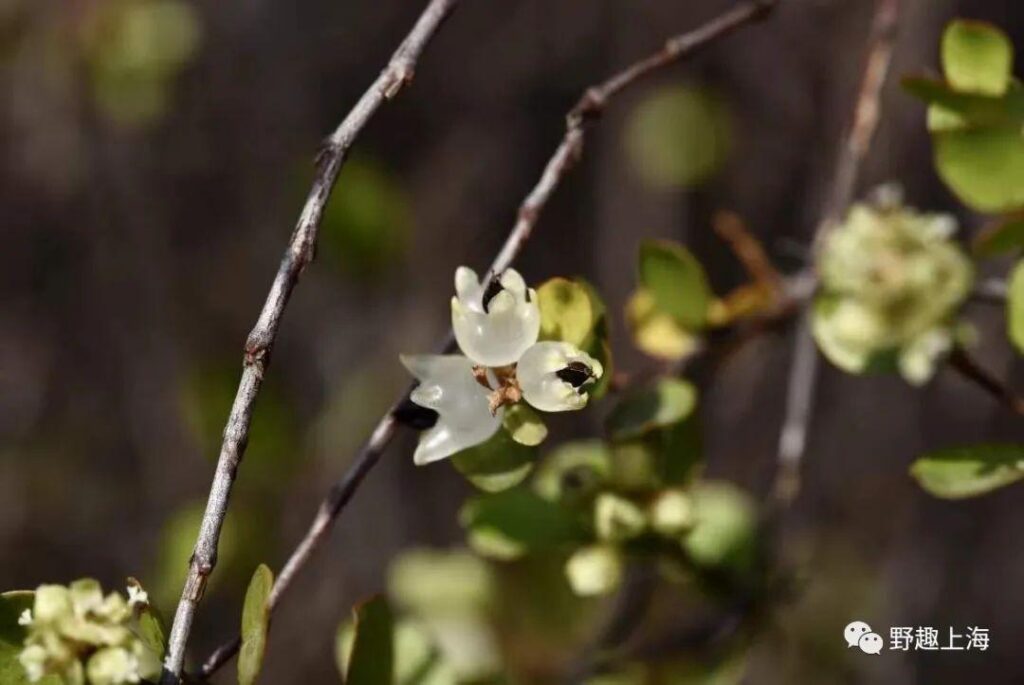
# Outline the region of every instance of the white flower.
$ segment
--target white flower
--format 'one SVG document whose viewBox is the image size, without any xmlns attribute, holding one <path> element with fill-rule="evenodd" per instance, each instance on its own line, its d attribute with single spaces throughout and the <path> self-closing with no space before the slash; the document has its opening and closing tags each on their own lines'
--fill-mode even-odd
<svg viewBox="0 0 1024 685">
<path fill-rule="evenodd" d="M 18 621 L 18 626 L 28 626 L 32 624 L 32 615 L 31 610 L 26 608 L 19 616 Z"/>
<path fill-rule="evenodd" d="M 129 607 L 133 608 L 138 605 L 149 605 L 148 593 L 138 585 L 131 584 L 127 586 L 128 600 Z"/>
<path fill-rule="evenodd" d="M 484 442 L 496 432 L 501 424 L 503 413 L 501 409 L 492 415 L 488 405 L 489 391 L 478 383 L 473 373 L 474 363 L 461 355 L 414 355 L 401 357 L 403 364 L 421 383 L 410 395 L 410 399 L 418 405 L 436 411 L 439 415 L 436 425 L 421 434 L 413 460 L 419 466 L 443 459 L 462 450 Z"/>
<path fill-rule="evenodd" d="M 604 371 L 600 363 L 571 344 L 565 342 L 547 341 L 537 343 L 524 352 L 517 365 L 517 379 L 524 399 L 535 408 L 548 412 L 578 410 L 586 406 L 588 397 L 585 391 L 586 386 L 600 378 Z"/>
<path fill-rule="evenodd" d="M 490 367 L 505 366 L 516 362 L 527 349 L 537 341 L 540 328 L 540 313 L 535 290 L 527 288 L 522 276 L 512 268 L 504 271 L 496 281 L 497 293 L 493 287 L 485 289 L 472 269 L 460 266 L 455 273 L 456 296 L 452 298 L 452 326 L 458 344 L 463 353 L 478 364 Z"/>
</svg>

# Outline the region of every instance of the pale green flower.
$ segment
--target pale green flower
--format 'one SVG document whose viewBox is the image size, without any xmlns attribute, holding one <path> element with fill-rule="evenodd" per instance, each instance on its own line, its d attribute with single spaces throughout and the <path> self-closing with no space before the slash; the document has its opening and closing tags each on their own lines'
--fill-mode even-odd
<svg viewBox="0 0 1024 685">
<path fill-rule="evenodd" d="M 50 674 L 60 677 L 66 685 L 120 685 L 124 683 L 136 683 L 145 678 L 153 678 L 161 672 L 159 658 L 149 650 L 137 635 L 137 627 L 131 606 L 120 593 L 111 593 L 104 596 L 100 584 L 94 579 L 80 579 L 67 586 L 43 585 L 36 589 L 33 609 L 18 621 L 28 629 L 25 645 L 18 658 L 30 682 L 35 682 Z"/>
<path fill-rule="evenodd" d="M 911 383 L 923 383 L 932 376 L 936 362 L 951 349 L 956 312 L 969 293 L 974 278 L 971 264 L 959 246 L 950 239 L 957 225 L 948 215 L 923 214 L 902 204 L 898 191 L 888 187 L 878 190 L 869 202 L 852 205 L 844 223 L 826 238 L 818 265 L 822 288 L 815 303 L 812 330 L 823 354 L 839 368 L 856 374 L 888 359 Z"/>
</svg>

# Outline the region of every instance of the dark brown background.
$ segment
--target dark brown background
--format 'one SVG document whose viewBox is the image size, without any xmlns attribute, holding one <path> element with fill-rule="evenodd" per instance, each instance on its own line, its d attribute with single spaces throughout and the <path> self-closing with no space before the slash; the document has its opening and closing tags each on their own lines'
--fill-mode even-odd
<svg viewBox="0 0 1024 685">
<path fill-rule="evenodd" d="M 420 9 L 421 2 L 235 1 L 197 4 L 204 35 L 197 58 L 181 73 L 163 120 L 142 129 L 113 124 L 97 114 L 74 75 L 59 88 L 35 51 L 89 3 L 12 0 L 3 16 L 0 205 L 0 588 L 20 588 L 92 574 L 111 586 L 138 575 L 170 613 L 212 473 L 218 436 L 240 367 L 242 342 L 258 311 L 299 208 L 313 152 L 379 70 Z M 430 348 L 446 329 L 452 272 L 459 263 L 484 268 L 510 228 L 515 210 L 562 133 L 562 118 L 583 87 L 732 4 L 726 1 L 578 0 L 465 1 L 424 55 L 414 86 L 381 112 L 357 144 L 357 156 L 379 166 L 408 199 L 410 234 L 398 256 L 370 273 L 326 248 L 300 284 L 285 319 L 229 522 L 230 545 L 200 611 L 192 647 L 197 655 L 235 630 L 244 580 L 259 560 L 278 566 L 376 418 L 407 381 L 395 355 Z M 1024 679 L 1018 643 L 1024 632 L 1024 505 L 1019 487 L 967 503 L 940 503 L 919 491 L 906 474 L 910 459 L 928 447 L 1024 437 L 1018 421 L 948 371 L 920 391 L 889 377 L 851 378 L 826 367 L 818 395 L 802 496 L 794 512 L 789 551 L 806 562 L 807 592 L 755 646 L 748 683 L 1012 683 Z M 616 313 L 633 287 L 633 253 L 641 237 L 664 236 L 684 240 L 704 259 L 719 292 L 739 282 L 743 272 L 709 230 L 712 210 L 735 208 L 788 270 L 800 265 L 786 254 L 784 238 L 807 241 L 854 93 L 871 7 L 867 0 L 787 0 L 771 21 L 736 34 L 685 65 L 667 70 L 617 102 L 591 136 L 584 161 L 556 196 L 519 264 L 529 281 L 580 273 L 598 284 Z M 276 619 L 265 682 L 336 682 L 330 657 L 333 629 L 357 598 L 381 588 L 388 559 L 407 545 L 452 545 L 461 539 L 454 514 L 468 487 L 448 465 L 413 468 L 410 436 L 402 437 L 374 472 Z M 790 348 L 787 328 L 750 344 L 720 369 L 699 369 L 710 471 L 763 495 L 770 481 Z M 712 87 L 729 103 L 734 119 L 734 151 L 721 176 L 699 190 L 657 191 L 642 184 L 623 153 L 622 132 L 632 107 L 644 94 L 682 79 Z M 965 215 L 934 175 L 920 106 L 889 84 L 881 126 L 860 187 L 898 178 L 916 206 L 959 212 L 970 233 L 980 219 Z M 935 68 L 940 27 L 955 14 L 995 20 L 1024 46 L 1024 9 L 1009 0 L 907 0 L 894 73 Z M 853 618 L 880 625 L 988 626 L 994 647 L 985 654 L 835 654 L 842 627 Z M 969 312 L 983 332 L 981 359 L 994 372 L 1024 384 L 994 306 L 974 305 Z M 622 368 L 640 365 L 617 316 L 615 338 Z M 588 432 L 585 419 L 555 422 L 561 436 Z"/>
</svg>

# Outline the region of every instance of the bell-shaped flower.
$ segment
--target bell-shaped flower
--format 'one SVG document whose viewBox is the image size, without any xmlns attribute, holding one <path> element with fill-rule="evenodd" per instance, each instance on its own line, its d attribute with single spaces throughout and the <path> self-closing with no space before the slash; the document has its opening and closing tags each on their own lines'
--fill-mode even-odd
<svg viewBox="0 0 1024 685">
<path fill-rule="evenodd" d="M 568 342 L 546 341 L 537 343 L 528 349 L 519 360 L 516 371 L 519 386 L 523 397 L 530 405 L 542 411 L 551 412 L 577 410 L 586 406 L 588 399 L 586 387 L 601 377 L 603 369 L 599 362 Z"/>
<path fill-rule="evenodd" d="M 536 342 L 539 334 L 541 318 L 535 289 L 528 289 L 521 275 L 513 269 L 506 269 L 487 289 L 481 284 L 476 273 L 468 267 L 458 267 L 455 276 L 456 295 L 452 300 L 452 324 L 457 343 L 464 354 L 477 364 L 489 367 L 505 366 L 516 362 L 528 348 Z"/>
<path fill-rule="evenodd" d="M 494 435 L 501 424 L 503 412 L 490 413 L 488 399 L 489 391 L 478 382 L 474 375 L 474 363 L 462 355 L 413 355 L 401 357 L 403 364 L 421 382 L 409 396 L 413 403 L 438 412 L 438 419 L 435 425 L 422 433 L 413 458 L 418 466 L 443 459 L 462 450 L 484 442 Z"/>
</svg>

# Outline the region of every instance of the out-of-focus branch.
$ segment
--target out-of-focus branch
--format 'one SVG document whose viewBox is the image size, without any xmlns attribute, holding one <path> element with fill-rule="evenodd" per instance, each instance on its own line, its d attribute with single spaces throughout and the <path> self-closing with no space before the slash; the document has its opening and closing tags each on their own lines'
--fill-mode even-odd
<svg viewBox="0 0 1024 685">
<path fill-rule="evenodd" d="M 313 260 L 317 235 L 324 209 L 346 156 L 355 139 L 382 104 L 397 95 L 404 85 L 411 82 L 418 57 L 459 0 L 431 0 L 411 31 L 396 51 L 386 67 L 326 142 L 316 160 L 317 168 L 313 184 L 259 317 L 245 344 L 242 376 L 228 419 L 211 489 L 183 591 L 172 625 L 161 683 L 177 684 L 182 672 L 186 646 L 197 606 L 216 563 L 217 547 L 233 484 L 246 447 L 253 411 L 285 308 L 304 268 Z"/>
<path fill-rule="evenodd" d="M 860 167 L 868 151 L 879 119 L 881 95 L 892 59 L 899 13 L 899 0 L 877 0 L 869 41 L 869 45 L 851 125 L 840 152 L 827 201 L 815 234 L 813 250 L 816 255 L 825 238 L 839 222 L 852 200 Z M 795 336 L 784 418 L 778 445 L 778 466 L 773 491 L 775 502 L 782 507 L 787 506 L 799 493 L 801 463 L 806 447 L 808 428 L 812 414 L 819 359 L 811 333 L 811 316 L 809 307 L 802 312 Z"/>
<path fill-rule="evenodd" d="M 776 6 L 778 0 L 748 0 L 693 31 L 671 38 L 660 50 L 620 71 L 607 80 L 588 89 L 567 116 L 565 134 L 543 171 L 539 180 L 520 205 L 515 224 L 487 273 L 488 282 L 510 266 L 530 237 L 541 213 L 556 189 L 581 156 L 588 123 L 599 118 L 612 98 L 648 74 L 679 60 L 746 24 L 764 16 Z M 320 506 L 310 527 L 279 573 L 269 600 L 270 611 L 274 609 L 315 550 L 322 544 L 341 513 L 394 436 L 398 426 L 394 413 L 408 401 L 408 389 L 380 421 L 343 476 L 330 490 Z M 239 641 L 235 638 L 214 651 L 203 665 L 201 675 L 209 676 L 226 663 L 238 650 Z M 451 346 L 450 332 L 443 347 Z"/>
<path fill-rule="evenodd" d="M 1011 411 L 1024 417 L 1024 397 L 1019 396 L 1000 379 L 982 367 L 962 348 L 957 347 L 950 356 L 948 361 L 951 367 L 965 378 L 973 382 Z"/>
<path fill-rule="evenodd" d="M 1008 286 L 1006 280 L 999 278 L 989 278 L 977 282 L 971 293 L 971 298 L 983 303 L 1002 305 L 1006 302 L 1008 294 Z"/>
<path fill-rule="evenodd" d="M 736 256 L 755 283 L 771 291 L 779 291 L 782 285 L 782 277 L 766 253 L 760 242 L 748 229 L 738 214 L 730 211 L 721 211 L 714 216 L 713 229 L 721 239 L 726 241 Z"/>
</svg>

